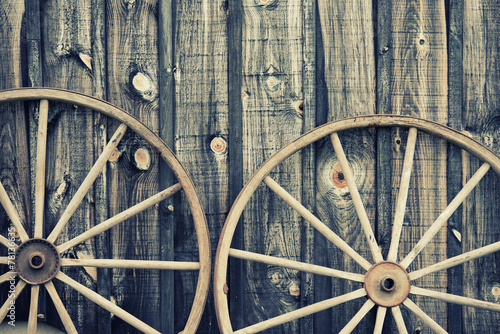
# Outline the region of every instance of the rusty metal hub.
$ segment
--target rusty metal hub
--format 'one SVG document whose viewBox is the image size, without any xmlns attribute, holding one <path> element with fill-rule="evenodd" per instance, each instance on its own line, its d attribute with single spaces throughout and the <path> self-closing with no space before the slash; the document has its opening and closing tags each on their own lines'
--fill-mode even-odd
<svg viewBox="0 0 500 334">
<path fill-rule="evenodd" d="M 16 251 L 15 262 L 15 268 L 19 276 L 26 282 L 30 284 L 43 284 L 53 279 L 59 271 L 60 265 L 60 259 L 59 254 L 55 246 L 45 239 L 30 239 L 20 245 Z"/>
<path fill-rule="evenodd" d="M 398 264 L 393 262 L 384 261 L 376 264 L 365 274 L 365 288 L 368 295 L 376 304 L 386 307 L 393 307 L 402 303 L 408 296 L 410 289 L 410 281 L 409 276 L 405 269 Z"/>
</svg>

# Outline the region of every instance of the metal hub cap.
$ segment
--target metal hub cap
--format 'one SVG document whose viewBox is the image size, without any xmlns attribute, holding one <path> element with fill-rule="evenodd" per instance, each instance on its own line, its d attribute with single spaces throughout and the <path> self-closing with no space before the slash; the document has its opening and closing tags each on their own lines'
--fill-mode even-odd
<svg viewBox="0 0 500 334">
<path fill-rule="evenodd" d="M 30 284 L 43 284 L 53 279 L 59 271 L 60 265 L 60 259 L 58 251 L 53 244 L 44 239 L 30 239 L 20 245 L 16 251 L 16 255 L 15 268 L 19 276 L 26 282 Z"/>
<path fill-rule="evenodd" d="M 386 307 L 392 307 L 401 304 L 408 296 L 410 289 L 410 280 L 408 274 L 405 269 L 396 263 L 392 262 L 381 262 L 376 264 L 369 270 L 365 276 L 365 288 L 368 295 L 376 304 Z"/>
</svg>

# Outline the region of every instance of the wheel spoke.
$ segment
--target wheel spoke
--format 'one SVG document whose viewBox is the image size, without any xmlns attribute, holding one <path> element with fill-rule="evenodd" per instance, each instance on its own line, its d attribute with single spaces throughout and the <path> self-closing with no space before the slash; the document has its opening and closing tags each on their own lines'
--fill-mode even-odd
<svg viewBox="0 0 500 334">
<path fill-rule="evenodd" d="M 53 243 L 57 238 L 62 230 L 73 214 L 102 170 L 126 131 L 127 127 L 125 124 L 121 124 L 117 129 L 90 171 L 71 200 L 66 209 L 61 216 L 61 217 L 47 239 L 48 241 Z"/>
<path fill-rule="evenodd" d="M 231 248 L 229 251 L 229 255 L 236 258 L 263 263 L 276 266 L 299 270 L 305 272 L 327 276 L 340 278 L 360 282 L 364 282 L 364 275 L 342 271 L 330 268 L 296 261 L 250 252 Z"/>
<path fill-rule="evenodd" d="M 493 311 L 500 312 L 500 304 L 475 299 L 441 292 L 425 289 L 414 286 L 412 286 L 410 292 L 412 294 L 429 297 L 440 300 L 450 303 L 473 307 L 476 308 L 489 310 Z"/>
<path fill-rule="evenodd" d="M 234 332 L 234 334 L 247 334 L 256 333 L 282 324 L 316 313 L 327 309 L 346 302 L 352 300 L 365 296 L 366 296 L 366 292 L 364 288 L 362 288 L 346 294 L 316 303 L 310 305 L 281 315 L 247 327 Z"/>
<path fill-rule="evenodd" d="M 1 284 L 14 278 L 17 277 L 17 273 L 13 272 L 8 272 L 0 276 L 0 284 Z"/>
<path fill-rule="evenodd" d="M 90 267 L 107 268 L 123 268 L 146 269 L 171 270 L 199 270 L 201 266 L 199 262 L 162 261 L 136 260 L 110 259 L 73 259 L 61 258 L 61 266 L 71 267 L 78 266 Z"/>
<path fill-rule="evenodd" d="M 380 334 L 382 333 L 385 317 L 386 317 L 387 309 L 386 307 L 379 306 L 377 310 L 377 313 L 376 320 L 373 334 Z"/>
<path fill-rule="evenodd" d="M 403 260 L 400 264 L 406 269 L 420 252 L 438 232 L 444 224 L 456 210 L 465 199 L 489 170 L 491 166 L 487 163 L 484 163 L 460 191 L 452 201 L 431 226 L 426 232 L 417 244 Z"/>
<path fill-rule="evenodd" d="M 396 203 L 391 242 L 387 258 L 388 261 L 396 261 L 398 252 L 400 238 L 403 224 L 407 201 L 409 187 L 411 174 L 413 165 L 417 134 L 417 129 L 412 127 L 409 131 L 402 172 L 399 191 Z"/>
<path fill-rule="evenodd" d="M 382 255 L 376 240 L 371 226 L 359 193 L 351 170 L 337 133 L 332 133 L 331 138 L 334 149 L 343 172 L 349 190 L 357 213 L 371 251 L 374 261 L 377 262 L 383 261 Z"/>
<path fill-rule="evenodd" d="M 370 299 L 368 299 L 358 312 L 356 314 L 348 323 L 339 333 L 340 334 L 346 334 L 351 333 L 354 329 L 365 316 L 375 305 L 375 303 Z"/>
<path fill-rule="evenodd" d="M 400 306 L 394 306 L 396 307 L 392 307 L 391 310 L 392 313 L 398 329 L 399 334 L 408 334 L 401 311 Z"/>
<path fill-rule="evenodd" d="M 36 168 L 35 193 L 35 221 L 34 238 L 43 238 L 43 216 L 44 210 L 45 188 L 46 158 L 47 132 L 48 113 L 49 105 L 49 101 L 44 99 L 40 101 L 39 109 L 38 130 L 37 145 Z"/>
<path fill-rule="evenodd" d="M 17 248 L 17 244 L 14 245 L 14 247 L 11 247 L 11 242 L 5 237 L 1 235 L 0 236 L 0 243 L 4 245 L 4 246 L 8 248 L 12 248 L 16 249 Z"/>
<path fill-rule="evenodd" d="M 404 305 L 418 317 L 428 326 L 436 333 L 447 334 L 447 332 L 436 322 L 431 318 L 423 311 L 412 301 L 408 298 L 403 302 Z"/>
<path fill-rule="evenodd" d="M 2 256 L 1 258 L 0 256 L 0 264 L 8 264 L 9 260 L 10 259 L 6 256 Z"/>
<path fill-rule="evenodd" d="M 59 272 L 56 277 L 58 279 L 70 286 L 79 292 L 84 296 L 95 303 L 134 327 L 146 333 L 159 333 L 159 332 L 116 305 L 102 296 L 95 292 L 72 279 L 68 276 L 61 272 Z"/>
<path fill-rule="evenodd" d="M 10 199 L 2 183 L 0 181 L 0 202 L 6 212 L 17 232 L 22 242 L 28 240 L 29 238 L 21 222 L 20 218 L 16 209 Z"/>
<path fill-rule="evenodd" d="M 97 225 L 76 237 L 56 247 L 60 253 L 97 235 L 132 217 L 149 208 L 180 191 L 182 187 L 180 183 L 178 183 L 162 191 L 120 213 Z"/>
<path fill-rule="evenodd" d="M 14 302 L 18 297 L 23 290 L 25 288 L 26 284 L 23 280 L 19 280 L 19 281 L 12 292 L 10 290 L 9 292 L 9 296 L 3 305 L 0 309 L 0 322 L 1 324 L 9 312 L 9 307 L 11 307 L 11 302 Z"/>
<path fill-rule="evenodd" d="M 50 281 L 45 284 L 45 286 L 54 304 L 66 331 L 69 333 L 77 334 L 77 330 L 66 309 L 58 294 L 52 281 Z"/>
<path fill-rule="evenodd" d="M 366 270 L 370 269 L 372 265 L 358 253 L 353 249 L 343 240 L 327 226 L 284 189 L 275 181 L 271 177 L 267 176 L 264 181 L 268 187 L 272 190 L 286 202 L 300 215 L 306 220 L 330 241 L 345 253 L 355 260 L 362 267 Z"/>
<path fill-rule="evenodd" d="M 33 285 L 31 289 L 30 306 L 29 310 L 28 327 L 28 333 L 36 333 L 37 329 L 37 325 L 38 305 L 40 286 L 38 285 Z"/>
</svg>

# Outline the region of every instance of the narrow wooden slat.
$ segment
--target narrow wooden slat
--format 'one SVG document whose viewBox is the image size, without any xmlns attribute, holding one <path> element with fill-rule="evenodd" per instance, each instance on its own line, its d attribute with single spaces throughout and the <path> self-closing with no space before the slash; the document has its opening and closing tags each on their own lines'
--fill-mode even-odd
<svg viewBox="0 0 500 334">
<path fill-rule="evenodd" d="M 17 244 L 13 247 L 11 247 L 11 242 L 5 237 L 1 235 L 0 236 L 0 243 L 4 245 L 5 247 L 10 248 L 15 248 L 15 249 L 17 248 Z"/>
<path fill-rule="evenodd" d="M 377 312 L 375 325 L 373 333 L 376 334 L 380 334 L 382 333 L 385 317 L 386 317 L 387 309 L 388 308 L 380 306 L 377 308 Z"/>
<path fill-rule="evenodd" d="M 242 329 L 235 331 L 234 334 L 247 334 L 256 333 L 291 321 L 303 317 L 307 316 L 349 301 L 365 296 L 366 292 L 363 288 L 350 293 L 319 302 L 310 305 L 273 318 L 264 321 Z"/>
<path fill-rule="evenodd" d="M 0 264 L 8 264 L 9 260 L 10 259 L 6 256 L 2 256 L 1 258 L 0 256 Z"/>
<path fill-rule="evenodd" d="M 20 218 L 16 209 L 10 199 L 2 183 L 0 181 L 0 202 L 9 217 L 17 232 L 22 242 L 28 240 L 29 238 L 21 222 Z"/>
<path fill-rule="evenodd" d="M 109 158 L 125 133 L 128 127 L 124 124 L 121 124 L 115 132 L 100 156 L 85 178 L 84 180 L 61 216 L 57 224 L 49 235 L 47 239 L 50 242 L 54 242 L 81 202 L 107 162 Z"/>
<path fill-rule="evenodd" d="M 69 315 L 66 309 L 55 288 L 52 281 L 50 281 L 45 284 L 45 286 L 54 304 L 66 331 L 72 334 L 78 334 L 74 324 Z"/>
<path fill-rule="evenodd" d="M 0 284 L 1 284 L 11 279 L 16 277 L 17 275 L 17 273 L 13 272 L 8 272 L 6 273 L 1 275 L 0 278 Z"/>
<path fill-rule="evenodd" d="M 40 101 L 37 137 L 36 169 L 35 194 L 35 221 L 34 238 L 43 238 L 43 223 L 44 215 L 45 193 L 46 154 L 47 142 L 47 128 L 49 105 L 48 100 L 44 99 Z"/>
<path fill-rule="evenodd" d="M 264 181 L 270 188 L 286 202 L 299 214 L 316 228 L 316 229 L 341 250 L 352 258 L 366 270 L 367 270 L 371 267 L 370 263 L 355 251 L 343 240 L 308 210 L 298 201 L 285 190 L 275 181 L 271 177 L 267 176 Z"/>
<path fill-rule="evenodd" d="M 229 255 L 236 258 L 264 263 L 271 265 L 289 268 L 315 274 L 346 279 L 359 282 L 364 282 L 364 275 L 342 271 L 334 269 L 316 265 L 270 256 L 231 248 L 229 251 Z"/>
<path fill-rule="evenodd" d="M 406 269 L 420 252 L 439 231 L 444 224 L 481 180 L 491 167 L 488 163 L 484 163 L 472 177 L 436 220 L 426 232 L 410 252 L 400 263 Z"/>
<path fill-rule="evenodd" d="M 409 309 L 427 325 L 435 332 L 441 334 L 447 334 L 447 332 L 437 323 L 418 307 L 412 300 L 408 298 L 402 303 Z"/>
<path fill-rule="evenodd" d="M 387 257 L 387 261 L 396 261 L 397 259 L 399 245 L 406 207 L 411 174 L 412 170 L 417 136 L 417 129 L 412 127 L 409 131 L 407 142 L 399 191 L 396 203 L 391 241 L 391 243 Z"/>
<path fill-rule="evenodd" d="M 440 262 L 419 270 L 409 273 L 410 280 L 414 280 L 431 273 L 450 268 L 472 260 L 482 257 L 495 252 L 500 251 L 500 241 L 477 249 L 448 259 Z"/>
<path fill-rule="evenodd" d="M 353 174 L 346 157 L 337 133 L 333 133 L 331 136 L 333 146 L 345 177 L 349 190 L 361 224 L 365 233 L 373 258 L 375 262 L 383 261 L 382 255 L 376 240 L 371 226 L 362 201 L 355 182 Z"/>
<path fill-rule="evenodd" d="M 61 266 L 72 267 L 79 266 L 105 268 L 123 268 L 146 269 L 171 270 L 199 270 L 200 266 L 199 262 L 164 261 L 136 260 L 108 259 L 75 259 L 61 258 Z"/>
<path fill-rule="evenodd" d="M 366 315 L 376 304 L 370 299 L 368 299 L 362 307 L 356 314 L 348 323 L 339 333 L 340 334 L 346 334 L 351 333 L 354 329 L 361 321 Z"/>
<path fill-rule="evenodd" d="M 181 183 L 178 183 L 162 191 L 139 203 L 120 213 L 97 225 L 76 237 L 56 247 L 60 253 L 98 234 L 103 232 L 124 221 L 151 207 L 165 199 L 173 195 L 182 189 Z"/>
<path fill-rule="evenodd" d="M 31 288 L 30 306 L 29 308 L 28 329 L 28 333 L 35 333 L 37 332 L 38 306 L 39 298 L 40 286 L 38 285 L 33 285 Z"/>
<path fill-rule="evenodd" d="M 88 288 L 77 282 L 61 272 L 59 272 L 56 277 L 56 278 L 60 280 L 79 292 L 84 296 L 98 305 L 102 307 L 129 324 L 137 329 L 141 330 L 145 333 L 153 333 L 157 334 L 159 332 L 116 305 Z"/>
<path fill-rule="evenodd" d="M 9 293 L 10 298 L 8 298 L 0 309 L 0 323 L 2 323 L 9 311 L 9 307 L 11 306 L 11 302 L 16 300 L 19 296 L 23 290 L 25 288 L 26 284 L 23 280 L 20 280 L 16 285 L 14 289 L 14 291 L 10 292 Z"/>
<path fill-rule="evenodd" d="M 408 334 L 405 323 L 404 322 L 403 316 L 401 311 L 400 306 L 395 306 L 397 307 L 392 307 L 391 310 L 395 321 L 399 334 Z"/>
<path fill-rule="evenodd" d="M 420 288 L 416 286 L 412 286 L 410 292 L 412 294 L 424 296 L 441 300 L 450 303 L 477 308 L 499 312 L 500 312 L 500 304 L 479 300 L 472 298 L 464 297 L 432 290 Z"/>
</svg>

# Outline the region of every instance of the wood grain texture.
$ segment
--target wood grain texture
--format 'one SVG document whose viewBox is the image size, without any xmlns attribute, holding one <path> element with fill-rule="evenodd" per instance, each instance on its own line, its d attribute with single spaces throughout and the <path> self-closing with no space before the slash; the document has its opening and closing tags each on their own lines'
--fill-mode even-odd
<svg viewBox="0 0 500 334">
<path fill-rule="evenodd" d="M 106 5 L 108 101 L 128 111 L 157 134 L 159 130 L 158 71 L 158 2 L 153 1 L 107 1 Z M 118 147 L 116 158 L 109 166 L 109 214 L 112 216 L 151 196 L 159 191 L 158 156 L 134 133 L 128 130 Z M 160 272 L 151 270 L 113 269 L 111 295 L 116 304 L 154 328 L 159 329 L 161 325 L 160 292 Z M 153 207 L 146 210 L 110 231 L 111 257 L 120 259 L 151 260 L 160 260 L 160 232 L 158 207 Z M 112 317 L 112 330 L 119 332 L 138 332 L 119 318 Z M 118 122 L 113 122 L 108 125 L 108 137 L 115 131 Z"/>
<path fill-rule="evenodd" d="M 303 99 L 302 86 L 303 55 L 302 48 L 303 35 L 302 24 L 303 14 L 301 5 L 293 1 L 248 1 L 243 1 L 242 56 L 242 90 L 241 94 L 243 105 L 243 175 L 245 181 L 273 153 L 286 143 L 301 133 L 303 124 L 302 111 L 299 106 Z M 301 235 L 302 223 L 297 214 L 276 195 L 263 185 L 255 193 L 244 213 L 243 226 L 245 238 L 245 249 L 267 255 L 282 257 L 301 261 Z M 235 329 L 243 327 L 295 309 L 300 306 L 300 276 L 298 271 L 263 265 L 246 261 L 244 265 L 245 271 L 244 283 L 245 295 L 239 302 L 244 304 L 244 313 L 233 318 L 233 325 Z M 295 155 L 281 164 L 271 173 L 271 177 L 297 199 L 301 201 L 301 155 Z M 297 332 L 300 324 L 297 320 L 270 330 L 270 333 Z"/>
<path fill-rule="evenodd" d="M 325 64 L 317 71 L 322 71 L 325 82 L 327 97 L 327 111 L 326 120 L 330 121 L 350 116 L 376 113 L 375 99 L 376 95 L 373 17 L 371 1 L 318 1 L 318 13 L 321 32 L 322 52 L 319 56 Z M 329 141 L 321 143 L 317 148 L 317 169 L 316 173 L 317 207 L 319 217 L 355 249 L 369 261 L 373 261 L 366 239 L 341 172 L 338 168 L 337 158 Z M 341 133 L 339 136 L 354 174 L 355 181 L 373 229 L 375 221 L 375 141 L 374 134 L 366 131 L 356 131 L 348 133 Z M 363 305 L 363 301 L 357 300 L 336 307 L 317 316 L 315 327 L 318 332 L 339 332 Z M 326 244 L 324 249 L 320 248 L 315 252 L 327 262 L 321 264 L 348 271 L 363 272 L 354 262 L 330 244 Z M 315 286 L 316 300 L 349 292 L 359 286 L 349 282 L 330 280 L 318 277 Z M 369 315 L 355 329 L 361 332 L 373 331 L 373 315 Z M 340 179 L 332 180 L 334 169 L 341 174 Z M 319 245 L 318 238 L 315 245 Z"/>
<path fill-rule="evenodd" d="M 444 3 L 431 1 L 411 1 L 407 2 L 392 2 L 392 48 L 391 95 L 392 113 L 413 115 L 443 123 L 447 123 L 447 50 L 445 10 Z M 447 205 L 446 190 L 446 145 L 441 141 L 419 133 L 404 223 L 399 252 L 400 259 L 405 256 Z M 446 230 L 442 229 L 409 268 L 410 271 L 427 266 L 446 257 Z M 393 133 L 393 204 L 395 201 L 399 186 L 406 142 L 407 132 L 396 129 Z M 446 328 L 447 322 L 446 303 L 422 298 L 414 298 L 419 307 L 442 326 Z M 430 286 L 439 291 L 446 291 L 447 283 L 446 272 L 427 276 L 415 282 L 417 286 L 426 287 Z M 428 331 L 425 324 L 413 315 L 409 315 L 407 308 L 401 308 L 409 333 L 417 330 Z"/>
<path fill-rule="evenodd" d="M 500 76 L 499 58 L 500 54 L 498 41 L 500 37 L 500 7 L 497 1 L 472 1 L 464 1 L 463 28 L 463 95 L 464 107 L 463 111 L 464 129 L 483 144 L 499 154 L 498 144 L 500 140 L 499 124 L 500 98 L 498 87 Z M 498 241 L 500 237 L 497 218 L 500 212 L 499 200 L 500 188 L 499 176 L 489 172 L 464 205 L 463 218 L 462 248 L 464 252 Z M 469 263 L 464 264 L 463 289 L 464 296 L 492 302 L 498 303 L 498 290 L 500 286 L 500 255 L 496 253 Z M 500 315 L 496 312 L 490 312 L 468 307 L 463 307 L 463 320 L 469 331 L 484 331 L 486 327 L 491 332 L 500 331 Z M 465 182 L 481 164 L 476 160 L 464 155 L 462 169 Z"/>
</svg>

